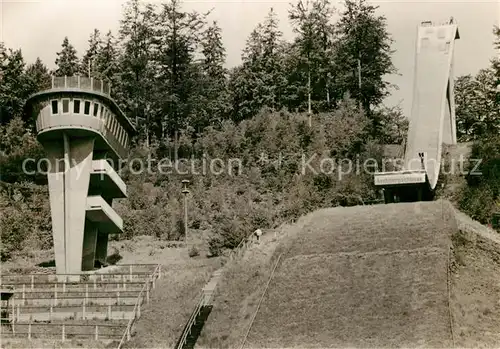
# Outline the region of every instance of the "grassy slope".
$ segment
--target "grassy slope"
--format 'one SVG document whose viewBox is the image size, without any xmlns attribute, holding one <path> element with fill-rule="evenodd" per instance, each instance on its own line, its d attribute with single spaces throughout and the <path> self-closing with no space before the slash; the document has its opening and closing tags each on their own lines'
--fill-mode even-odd
<svg viewBox="0 0 500 349">
<path fill-rule="evenodd" d="M 447 258 L 452 232 L 457 228 L 448 205 L 441 202 L 327 209 L 320 210 L 301 219 L 275 253 L 283 251 L 285 259 L 278 268 L 248 337 L 245 348 L 270 347 L 381 346 L 402 345 L 451 346 L 450 322 L 447 299 Z M 220 308 L 217 314 L 210 317 L 203 334 L 202 347 L 221 347 L 232 348 L 240 345 L 264 287 L 273 263 L 267 258 L 260 262 L 255 258 L 254 264 L 243 264 L 233 270 L 233 277 L 222 283 L 218 301 L 214 309 Z M 250 278 L 259 269 L 266 271 L 258 277 Z"/>
<path fill-rule="evenodd" d="M 197 297 L 205 283 L 209 280 L 212 273 L 222 264 L 218 258 L 209 259 L 202 257 L 189 258 L 187 248 L 164 248 L 164 242 L 157 241 L 151 237 L 143 237 L 132 241 L 116 243 L 115 246 L 123 256 L 123 261 L 132 260 L 136 263 L 157 263 L 162 264 L 162 276 L 151 296 L 151 302 L 142 309 L 141 316 L 134 329 L 134 338 L 124 346 L 128 348 L 170 348 L 174 346 L 181 334 L 182 330 L 197 302 Z"/>
<path fill-rule="evenodd" d="M 497 347 L 500 340 L 499 330 L 500 326 L 500 289 L 498 281 L 500 276 L 500 237 L 495 231 L 474 221 L 461 212 L 457 212 L 460 231 L 454 238 L 454 250 L 455 262 L 453 266 L 452 300 L 456 347 Z"/>
<path fill-rule="evenodd" d="M 276 250 L 281 242 L 290 234 L 297 230 L 304 224 L 308 216 L 304 216 L 293 226 L 285 225 L 273 231 L 266 231 L 262 237 L 260 243 L 249 248 L 241 260 L 229 263 L 225 266 L 223 275 L 215 294 L 214 300 L 215 305 L 204 327 L 196 344 L 197 348 L 238 348 L 241 344 L 242 337 L 250 323 L 252 316 L 257 308 L 258 303 L 277 256 Z"/>
<path fill-rule="evenodd" d="M 451 344 L 450 339 L 447 297 L 447 254 L 453 225 L 443 220 L 443 216 L 448 216 L 441 202 L 322 210 L 318 213 L 317 220 L 289 242 L 289 248 L 282 265 L 273 280 L 247 340 L 246 348 L 267 347 L 316 347 L 377 346 L 381 347 L 406 345 L 447 346 Z"/>
<path fill-rule="evenodd" d="M 202 288 L 209 279 L 211 274 L 218 265 L 215 263 L 211 264 L 188 263 L 185 265 L 176 267 L 169 270 L 166 270 L 152 295 L 151 302 L 144 309 L 134 331 L 134 337 L 130 342 L 126 343 L 125 348 L 173 348 L 181 334 L 185 324 L 194 308 L 198 299 L 197 298 Z"/>
</svg>

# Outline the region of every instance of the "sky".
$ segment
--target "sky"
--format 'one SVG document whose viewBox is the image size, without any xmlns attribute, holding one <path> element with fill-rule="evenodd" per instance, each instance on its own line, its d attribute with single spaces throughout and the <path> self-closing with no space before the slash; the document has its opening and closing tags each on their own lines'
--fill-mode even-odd
<svg viewBox="0 0 500 349">
<path fill-rule="evenodd" d="M 416 29 L 419 22 L 429 20 L 439 22 L 447 21 L 452 15 L 458 24 L 461 38 L 455 44 L 455 75 L 476 74 L 479 69 L 487 67 L 491 58 L 499 54 L 493 48 L 493 26 L 499 24 L 500 16 L 500 0 L 443 0 L 439 1 L 423 0 L 416 1 L 410 0 L 367 0 L 378 7 L 377 13 L 386 17 L 388 30 L 394 41 L 392 48 L 396 51 L 393 55 L 393 62 L 398 71 L 398 75 L 387 76 L 387 80 L 398 87 L 384 103 L 389 106 L 400 105 L 407 117 L 411 108 Z M 122 14 L 122 7 L 126 0 L 0 0 L 0 39 L 8 48 L 21 49 L 26 62 L 33 63 L 38 56 L 50 68 L 55 67 L 56 52 L 60 51 L 63 38 L 67 36 L 81 57 L 87 48 L 90 33 L 96 28 L 105 33 L 109 30 L 116 34 Z M 183 0 L 185 10 L 203 12 L 213 9 L 208 19 L 217 21 L 222 29 L 223 38 L 227 54 L 227 67 L 233 67 L 241 62 L 241 52 L 248 36 L 258 23 L 263 21 L 271 6 L 280 18 L 280 27 L 285 39 L 292 40 L 294 34 L 287 18 L 291 0 L 281 1 L 217 0 Z M 342 10 L 341 0 L 331 0 L 336 9 Z M 161 0 L 152 0 L 153 3 Z"/>
</svg>

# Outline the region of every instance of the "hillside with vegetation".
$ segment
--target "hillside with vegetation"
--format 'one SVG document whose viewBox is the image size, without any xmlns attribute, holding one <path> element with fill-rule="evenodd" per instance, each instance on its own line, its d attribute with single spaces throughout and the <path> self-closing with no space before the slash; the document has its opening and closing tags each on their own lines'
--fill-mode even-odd
<svg viewBox="0 0 500 349">
<path fill-rule="evenodd" d="M 457 77 L 455 84 L 455 94 L 457 129 L 457 139 L 460 145 L 449 147 L 455 162 L 454 166 L 449 162 L 443 175 L 443 185 L 453 187 L 453 194 L 448 196 L 456 206 L 473 218 L 484 224 L 490 224 L 493 213 L 500 212 L 500 131 L 500 59 L 496 57 L 491 59 L 490 66 L 483 68 L 476 75 L 470 74 Z M 495 49 L 500 49 L 500 27 L 495 27 L 493 31 L 496 37 L 494 44 Z M 462 162 L 463 172 L 457 167 L 461 164 L 460 155 L 467 161 Z M 449 166 L 455 167 L 453 173 Z"/>
<path fill-rule="evenodd" d="M 385 107 L 382 102 L 392 91 L 386 76 L 397 72 L 392 62 L 393 44 L 384 15 L 364 0 L 345 0 L 337 9 L 327 0 L 299 1 L 291 5 L 288 19 L 296 34 L 292 41 L 283 40 L 276 13 L 271 9 L 249 35 L 238 66 L 227 69 L 225 62 L 225 49 L 221 29 L 208 13 L 186 12 L 178 0 L 155 3 L 129 0 L 124 8 L 118 33 L 92 31 L 87 51 L 78 54 L 67 36 L 63 41 L 52 71 L 39 59 L 32 63 L 25 63 L 21 49 L 11 49 L 0 43 L 0 219 L 2 261 L 52 246 L 51 224 L 46 179 L 31 162 L 23 171 L 23 161 L 29 158 L 40 160 L 45 153 L 34 137 L 34 117 L 25 113 L 24 104 L 29 95 L 50 86 L 50 76 L 89 76 L 111 82 L 112 96 L 137 128 L 138 134 L 133 140 L 128 162 L 120 172 L 128 187 L 129 198 L 112 203 L 125 222 L 125 232 L 119 239 L 147 235 L 164 240 L 177 240 L 185 237 L 182 207 L 181 180 L 190 179 L 188 227 L 195 241 L 208 246 L 210 256 L 220 254 L 224 248 L 231 248 L 256 228 L 270 229 L 321 207 L 358 205 L 380 197 L 373 186 L 372 173 L 381 166 L 384 144 L 401 144 L 406 137 L 407 119 L 398 108 Z M 491 66 L 477 75 L 457 78 L 457 116 L 460 141 L 474 141 L 474 156 L 482 156 L 483 177 L 471 179 L 457 195 L 456 204 L 484 223 L 494 210 L 497 197 L 496 164 L 498 157 L 498 94 L 495 90 L 499 75 L 499 60 L 493 60 Z M 335 11 L 340 18 L 334 23 L 330 19 Z"/>
</svg>

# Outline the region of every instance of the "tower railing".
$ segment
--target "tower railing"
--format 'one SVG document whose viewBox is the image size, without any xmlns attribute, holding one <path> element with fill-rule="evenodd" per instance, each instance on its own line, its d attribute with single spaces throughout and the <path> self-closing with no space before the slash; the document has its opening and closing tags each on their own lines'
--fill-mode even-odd
<svg viewBox="0 0 500 349">
<path fill-rule="evenodd" d="M 63 88 L 76 88 L 89 91 L 101 93 L 107 95 L 111 95 L 111 85 L 105 81 L 91 77 L 73 76 L 61 76 L 63 77 L 56 76 L 52 76 L 52 89 Z"/>
</svg>

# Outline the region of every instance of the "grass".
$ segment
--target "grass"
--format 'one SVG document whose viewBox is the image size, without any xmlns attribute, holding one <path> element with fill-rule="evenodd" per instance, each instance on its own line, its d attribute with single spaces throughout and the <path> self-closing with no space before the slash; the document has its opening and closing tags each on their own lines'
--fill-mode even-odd
<svg viewBox="0 0 500 349">
<path fill-rule="evenodd" d="M 300 222 L 294 226 L 284 225 L 276 230 L 266 232 L 261 238 L 260 242 L 249 247 L 241 259 L 227 264 L 214 296 L 214 307 L 196 343 L 196 348 L 238 348 L 254 313 L 278 253 L 277 249 L 281 241 L 286 238 L 289 232 L 300 226 Z"/>
<path fill-rule="evenodd" d="M 220 266 L 220 261 L 216 259 L 199 258 L 171 263 L 164 262 L 162 268 L 162 276 L 151 295 L 151 302 L 141 310 L 141 316 L 134 329 L 132 341 L 125 343 L 125 348 L 173 348 L 181 334 L 185 324 L 195 307 L 202 288 L 210 278 L 212 273 Z M 188 252 L 185 248 L 182 253 L 187 256 Z"/>
<path fill-rule="evenodd" d="M 408 345 L 450 347 L 451 343 L 447 297 L 447 254 L 453 232 L 458 228 L 448 202 L 435 202 L 323 209 L 301 218 L 295 227 L 290 228 L 286 238 L 280 239 L 264 258 L 255 251 L 246 261 L 236 265 L 221 283 L 214 310 L 202 333 L 203 341 L 199 343 L 201 348 L 234 348 L 240 346 L 271 270 L 273 258 L 283 252 L 283 261 L 277 269 L 245 344 L 245 348 L 282 347 L 345 347 L 349 346 L 368 347 L 382 347 Z"/>
<path fill-rule="evenodd" d="M 493 230 L 474 221 L 461 212 L 457 212 L 460 230 L 454 236 L 454 257 L 452 287 L 452 305 L 456 342 L 457 347 L 497 347 L 500 340 L 500 305 L 498 301 L 500 297 L 500 288 L 498 282 L 500 274 L 500 237 Z"/>
</svg>

